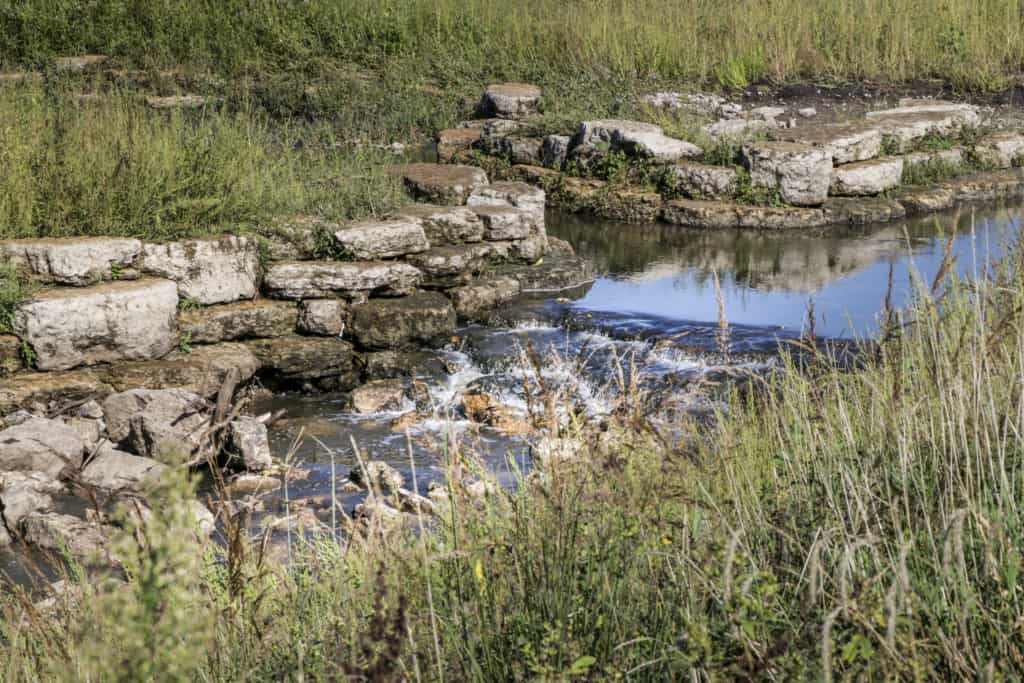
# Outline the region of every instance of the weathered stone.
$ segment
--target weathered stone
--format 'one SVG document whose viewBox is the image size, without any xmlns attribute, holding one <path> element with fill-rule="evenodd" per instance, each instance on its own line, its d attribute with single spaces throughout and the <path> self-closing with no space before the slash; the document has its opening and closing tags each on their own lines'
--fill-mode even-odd
<svg viewBox="0 0 1024 683">
<path fill-rule="evenodd" d="M 450 163 L 461 159 L 481 137 L 481 128 L 462 128 L 448 129 L 439 131 L 436 136 L 438 160 L 442 163 Z"/>
<path fill-rule="evenodd" d="M 488 394 L 481 392 L 468 392 L 462 398 L 463 411 L 467 419 L 477 423 L 484 424 L 506 434 L 515 435 L 520 435 L 532 432 L 533 428 L 527 420 L 509 407 L 502 404 Z"/>
<path fill-rule="evenodd" d="M 370 349 L 399 349 L 417 343 L 434 344 L 454 334 L 456 322 L 455 312 L 450 301 L 441 294 L 433 292 L 420 292 L 400 299 L 372 300 L 354 307 L 352 325 L 354 337 L 360 346 Z"/>
<path fill-rule="evenodd" d="M 267 261 L 314 260 L 320 247 L 318 237 L 319 233 L 331 233 L 340 228 L 340 224 L 324 220 L 320 217 L 300 215 L 266 225 L 257 228 L 262 238 L 261 249 L 265 254 Z"/>
<path fill-rule="evenodd" d="M 946 150 L 928 151 L 910 153 L 903 156 L 905 170 L 920 166 L 943 166 L 952 169 L 959 169 L 963 164 L 963 152 L 959 147 Z"/>
<path fill-rule="evenodd" d="M 0 251 L 6 252 L 13 263 L 45 281 L 74 286 L 86 286 L 105 280 L 115 279 L 121 268 L 132 268 L 142 249 L 142 244 L 139 240 L 98 237 L 94 238 L 16 240 L 0 243 Z"/>
<path fill-rule="evenodd" d="M 742 140 L 764 132 L 770 128 L 769 123 L 763 120 L 736 119 L 723 119 L 704 126 L 702 130 L 705 134 L 715 138 L 731 140 Z"/>
<path fill-rule="evenodd" d="M 282 483 L 278 478 L 257 474 L 244 473 L 231 478 L 227 484 L 227 491 L 232 495 L 238 496 L 265 493 L 279 489 Z"/>
<path fill-rule="evenodd" d="M 346 257 L 356 260 L 375 260 L 396 257 L 421 252 L 431 248 L 422 226 L 418 221 L 407 219 L 393 219 L 384 221 L 365 221 L 349 225 L 334 233 L 336 242 Z"/>
<path fill-rule="evenodd" d="M 571 140 L 571 136 L 555 135 L 549 135 L 543 139 L 541 151 L 541 161 L 544 166 L 553 169 L 562 169 L 566 161 Z"/>
<path fill-rule="evenodd" d="M 416 350 L 417 351 L 386 351 L 364 352 L 359 355 L 358 360 L 364 381 L 370 381 L 382 379 L 411 378 L 426 375 L 439 375 L 445 373 L 451 373 L 452 367 L 436 352 Z"/>
<path fill-rule="evenodd" d="M 1024 134 L 1011 131 L 1004 131 L 987 135 L 978 144 L 975 149 L 975 153 L 982 162 L 997 168 L 1004 169 L 1024 165 Z"/>
<path fill-rule="evenodd" d="M 562 177 L 558 170 L 536 166 L 522 165 L 513 165 L 510 170 L 510 175 L 517 178 L 521 181 L 537 186 L 543 186 L 545 183 L 555 181 Z M 567 178 L 573 180 L 580 180 L 576 178 Z"/>
<path fill-rule="evenodd" d="M 518 181 L 500 181 L 476 189 L 467 200 L 467 205 L 471 207 L 486 206 L 511 206 L 530 212 L 534 217 L 538 226 L 544 226 L 546 201 L 546 194 L 543 189 Z"/>
<path fill-rule="evenodd" d="M 264 338 L 280 336 L 293 332 L 296 326 L 297 310 L 293 304 L 266 300 L 255 300 L 195 309 L 180 313 L 178 317 L 178 329 L 183 338 L 194 344 L 207 344 L 251 338 Z"/>
<path fill-rule="evenodd" d="M 101 449 L 83 469 L 81 475 L 82 481 L 95 487 L 109 491 L 125 489 L 136 489 L 148 483 L 158 480 L 166 470 L 166 466 L 153 459 L 136 456 L 108 446 Z"/>
<path fill-rule="evenodd" d="M 62 422 L 76 432 L 81 438 L 86 453 L 93 452 L 100 444 L 103 439 L 103 425 L 101 420 L 89 419 L 68 415 L 60 418 Z"/>
<path fill-rule="evenodd" d="M 59 421 L 40 418 L 33 418 L 21 423 L 0 431 L 0 471 L 37 472 L 56 478 L 66 466 L 77 470 L 81 466 L 84 449 L 83 441 L 77 432 Z"/>
<path fill-rule="evenodd" d="M 904 208 L 908 216 L 924 214 L 953 208 L 955 204 L 954 194 L 949 188 L 912 188 L 899 193 L 895 198 Z"/>
<path fill-rule="evenodd" d="M 53 496 L 64 491 L 64 485 L 47 475 L 39 472 L 0 472 L 0 511 L 8 529 L 17 533 L 23 520 L 31 513 L 49 511 L 53 506 Z"/>
<path fill-rule="evenodd" d="M 231 458 L 230 464 L 237 464 L 248 471 L 264 471 L 273 465 L 267 428 L 265 424 L 257 419 L 243 416 L 232 420 L 228 427 L 228 441 Z"/>
<path fill-rule="evenodd" d="M 395 412 L 400 411 L 407 407 L 408 402 L 405 383 L 401 380 L 395 379 L 384 379 L 369 382 L 353 390 L 349 398 L 349 406 L 352 411 L 362 415 L 366 415 L 384 412 Z"/>
<path fill-rule="evenodd" d="M 421 224 L 430 244 L 434 246 L 479 242 L 483 239 L 484 228 L 482 223 L 473 211 L 463 206 L 437 206 L 421 204 L 414 204 L 403 209 L 396 214 L 399 218 L 417 221 Z"/>
<path fill-rule="evenodd" d="M 271 266 L 265 276 L 264 285 L 269 294 L 277 298 L 291 299 L 330 298 L 335 296 L 378 295 L 401 295 L 412 291 L 421 280 L 422 274 L 415 268 L 407 263 L 382 261 L 364 262 L 305 261 L 281 263 Z"/>
<path fill-rule="evenodd" d="M 487 244 L 468 244 L 451 246 L 437 247 L 426 252 L 410 256 L 406 259 L 425 274 L 424 285 L 431 287 L 447 287 L 464 282 L 484 266 L 491 252 L 491 247 Z"/>
<path fill-rule="evenodd" d="M 35 355 L 35 365 L 41 370 L 57 370 L 114 361 L 158 358 L 168 353 L 176 344 L 175 321 L 178 299 L 175 284 L 164 280 L 144 280 L 136 282 L 117 282 L 84 289 L 58 289 L 45 291 L 19 308 L 15 316 L 15 331 L 18 336 L 30 343 Z"/>
<path fill-rule="evenodd" d="M 599 217 L 617 221 L 633 223 L 655 222 L 661 214 L 663 201 L 659 193 L 640 190 L 626 189 L 613 189 L 600 197 L 600 201 L 591 206 L 591 210 Z"/>
<path fill-rule="evenodd" d="M 779 190 L 782 199 L 788 203 L 800 206 L 812 206 L 821 204 L 827 198 L 832 172 L 832 160 L 826 150 L 797 143 L 783 142 L 768 142 L 744 146 L 741 153 L 753 185 Z"/>
<path fill-rule="evenodd" d="M 131 418 L 143 414 L 153 415 L 168 423 L 175 423 L 188 416 L 205 413 L 211 407 L 200 395 L 181 389 L 147 389 L 139 388 L 112 394 L 101 402 L 109 439 L 117 445 L 129 439 Z"/>
<path fill-rule="evenodd" d="M 537 113 L 542 95 L 541 89 L 536 86 L 528 84 L 511 82 L 507 83 L 489 85 L 482 96 L 478 108 L 480 115 L 512 119 L 520 118 L 532 114 Z"/>
<path fill-rule="evenodd" d="M 753 120 L 760 120 L 774 124 L 777 119 L 786 113 L 786 109 L 782 107 L 770 106 L 762 106 L 750 110 L 747 114 L 748 119 Z"/>
<path fill-rule="evenodd" d="M 0 335 L 0 378 L 19 371 L 23 369 L 22 344 L 20 339 L 12 335 Z"/>
<path fill-rule="evenodd" d="M 1024 170 L 1016 168 L 998 171 L 978 173 L 948 181 L 941 186 L 952 192 L 954 204 L 1001 199 L 1020 198 L 1024 193 Z"/>
<path fill-rule="evenodd" d="M 469 166 L 445 164 L 413 163 L 394 168 L 401 177 L 407 189 L 413 196 L 426 201 L 444 205 L 462 205 L 473 190 L 488 183 L 487 177 L 483 170 Z"/>
<path fill-rule="evenodd" d="M 960 126 L 976 126 L 980 124 L 981 119 L 978 107 L 974 105 L 940 100 L 933 100 L 905 98 L 899 101 L 899 106 L 895 108 L 870 112 L 866 114 L 867 118 L 875 120 L 880 119 L 896 119 L 902 117 L 912 117 L 920 115 L 937 115 L 941 117 L 946 117 Z"/>
<path fill-rule="evenodd" d="M 673 200 L 665 204 L 662 217 L 668 223 L 707 229 L 738 228 L 736 227 L 767 229 L 789 229 L 823 227 L 828 222 L 824 211 L 820 209 L 789 207 L 766 207 L 695 200 Z"/>
<path fill-rule="evenodd" d="M 246 237 L 225 236 L 219 239 L 191 240 L 161 244 L 147 243 L 143 245 L 143 267 L 146 272 L 176 281 L 180 297 L 205 305 L 227 303 L 244 299 L 251 299 L 256 296 L 259 267 L 259 259 L 255 243 Z"/>
<path fill-rule="evenodd" d="M 738 175 L 737 171 L 731 167 L 711 166 L 694 162 L 681 162 L 673 166 L 668 167 L 669 172 L 676 182 L 676 188 L 693 198 L 717 198 L 733 196 L 736 192 Z"/>
<path fill-rule="evenodd" d="M 127 442 L 134 453 L 170 465 L 181 465 L 190 461 L 201 444 L 205 433 L 210 426 L 208 416 L 201 412 L 186 413 L 172 418 L 173 413 L 154 412 L 152 406 L 149 412 L 136 414 L 129 419 L 129 434 Z"/>
<path fill-rule="evenodd" d="M 253 377 L 260 366 L 259 361 L 245 345 L 238 343 L 224 343 L 214 345 L 198 346 L 187 352 L 175 351 L 164 359 L 155 361 L 116 364 L 105 370 L 103 377 L 116 391 L 125 391 L 135 388 L 157 389 L 164 388 L 180 388 L 209 399 L 215 397 L 230 372 L 234 371 L 239 382 L 243 385 Z"/>
<path fill-rule="evenodd" d="M 492 311 L 500 305 L 514 298 L 520 293 L 521 287 L 520 282 L 514 278 L 508 277 L 496 277 L 475 282 L 468 285 L 453 289 L 449 292 L 458 318 L 465 320 L 482 320 Z"/>
<path fill-rule="evenodd" d="M 331 379 L 346 377 L 353 371 L 354 359 L 352 345 L 336 337 L 312 337 L 289 336 L 266 340 L 257 340 L 246 343 L 262 364 L 264 369 L 280 379 L 291 381 Z"/>
<path fill-rule="evenodd" d="M 52 404 L 65 404 L 93 398 L 101 398 L 114 390 L 101 373 L 94 370 L 77 370 L 65 372 L 48 372 L 44 373 L 24 372 L 5 378 L 0 384 L 0 415 L 6 415 L 22 407 L 37 404 L 45 406 Z"/>
<path fill-rule="evenodd" d="M 814 118 L 817 114 L 817 110 L 813 107 L 805 107 L 797 110 L 798 115 L 804 118 Z"/>
<path fill-rule="evenodd" d="M 370 461 L 365 463 L 364 468 L 355 468 L 350 472 L 349 477 L 352 481 L 366 489 L 382 491 L 396 491 L 404 486 L 404 477 L 397 469 L 382 461 Z"/>
<path fill-rule="evenodd" d="M 56 553 L 66 552 L 76 559 L 88 563 L 109 561 L 108 541 L 102 526 L 65 514 L 38 512 L 28 515 L 22 522 L 23 537 L 26 542 L 40 549 Z"/>
<path fill-rule="evenodd" d="M 472 208 L 484 224 L 484 239 L 491 241 L 524 239 L 530 236 L 536 225 L 536 215 L 531 211 L 510 206 L 486 205 L 477 205 Z"/>
<path fill-rule="evenodd" d="M 899 157 L 887 157 L 835 167 L 829 194 L 841 196 L 867 196 L 876 195 L 899 186 L 901 182 L 903 171 L 903 159 Z"/>
<path fill-rule="evenodd" d="M 965 126 L 976 126 L 981 121 L 975 109 L 963 109 L 950 111 L 932 110 L 923 110 L 911 107 L 867 113 L 871 123 L 878 128 L 883 135 L 888 137 L 901 147 L 932 134 L 947 135 L 955 133 Z"/>
<path fill-rule="evenodd" d="M 692 158 L 702 155 L 702 150 L 694 144 L 666 136 L 661 127 L 652 124 L 623 120 L 597 120 L 582 122 L 572 141 L 572 148 L 581 147 L 591 147 L 605 144 L 615 151 L 620 151 L 629 155 L 641 158 L 648 158 L 663 162 L 674 162 L 684 158 Z"/>
<path fill-rule="evenodd" d="M 828 124 L 773 131 L 771 136 L 778 141 L 799 143 L 824 149 L 835 165 L 852 163 L 872 159 L 878 156 L 881 150 L 883 137 L 880 128 L 869 123 L 858 122 L 856 123 Z"/>
<path fill-rule="evenodd" d="M 508 254 L 506 258 L 514 261 L 528 263 L 535 263 L 547 253 L 547 237 L 542 234 L 532 234 L 525 239 L 512 241 L 510 244 Z"/>
<path fill-rule="evenodd" d="M 492 137 L 482 137 L 478 144 L 487 154 L 506 159 L 513 164 L 539 164 L 543 157 L 543 142 L 542 138 L 511 136 L 494 136 Z"/>
<path fill-rule="evenodd" d="M 342 336 L 349 314 L 348 304 L 344 301 L 336 299 L 313 299 L 300 302 L 299 306 L 298 329 L 302 333 L 324 336 Z"/>
<path fill-rule="evenodd" d="M 825 213 L 828 223 L 833 224 L 864 225 L 902 219 L 906 216 L 906 211 L 901 203 L 893 199 L 879 198 L 848 198 L 832 197 L 822 205 L 822 209 Z"/>
</svg>

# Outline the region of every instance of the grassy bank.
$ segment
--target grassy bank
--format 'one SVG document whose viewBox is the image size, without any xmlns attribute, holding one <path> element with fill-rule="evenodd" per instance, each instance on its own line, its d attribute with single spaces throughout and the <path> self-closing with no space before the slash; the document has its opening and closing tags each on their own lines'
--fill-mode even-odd
<svg viewBox="0 0 1024 683">
<path fill-rule="evenodd" d="M 1024 27 L 1020 0 L 868 0 L 819 2 L 743 0 L 727 4 L 702 0 L 531 0 L 515 3 L 495 3 L 482 0 L 313 0 L 303 3 L 240 0 L 82 3 L 71 0 L 29 0 L 0 8 L 0 55 L 14 64 L 39 64 L 56 55 L 95 52 L 119 56 L 134 64 L 190 65 L 222 71 L 318 71 L 325 63 L 348 62 L 374 66 L 401 64 L 421 77 L 448 79 L 514 77 L 542 80 L 565 75 L 642 77 L 739 87 L 758 79 L 901 80 L 938 77 L 978 90 L 1002 87 L 1017 78 L 1024 61 Z"/>
<path fill-rule="evenodd" d="M 1024 383 L 1024 282 L 1007 261 L 988 281 L 920 283 L 918 301 L 905 316 L 891 315 L 881 342 L 857 372 L 837 369 L 809 345 L 802 364 L 731 398 L 730 406 L 693 442 L 653 436 L 630 391 L 620 408 L 612 442 L 580 424 L 562 434 L 584 445 L 580 460 L 551 465 L 512 496 L 494 495 L 479 504 L 453 490 L 455 504 L 426 536 L 402 529 L 374 533 L 344 549 L 325 539 L 292 546 L 292 562 L 284 567 L 239 544 L 201 551 L 188 542 L 175 506 L 159 504 L 142 552 L 127 533 L 119 546 L 133 580 L 128 587 L 100 582 L 47 619 L 9 598 L 2 623 L 4 680 L 68 679 L 77 680 L 336 680 L 350 675 L 368 680 L 584 680 L 838 679 L 1005 680 L 1024 673 L 1021 488 L 1024 484 L 1024 416 L 1020 409 Z M 470 454 L 448 455 L 453 468 L 469 466 Z"/>
</svg>

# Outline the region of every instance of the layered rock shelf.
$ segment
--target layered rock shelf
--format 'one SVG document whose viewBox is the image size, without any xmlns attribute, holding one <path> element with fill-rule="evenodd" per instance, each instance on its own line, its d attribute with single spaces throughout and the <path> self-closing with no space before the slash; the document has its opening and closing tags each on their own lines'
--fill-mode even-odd
<svg viewBox="0 0 1024 683">
<path fill-rule="evenodd" d="M 544 125 L 536 106 L 506 107 L 498 114 L 493 107 L 479 107 L 481 118 L 438 133 L 438 154 L 443 161 L 464 162 L 496 157 L 506 164 L 508 176 L 547 189 L 549 202 L 562 208 L 630 222 L 658 221 L 701 229 L 730 228 L 795 229 L 895 220 L 910 215 L 953 208 L 974 201 L 1024 196 L 1024 133 L 1012 130 L 988 131 L 980 110 L 974 105 L 937 100 L 905 99 L 892 108 L 869 112 L 857 121 L 817 123 L 787 117 L 783 107 L 760 107 L 747 112 L 717 99 L 712 106 L 698 97 L 659 93 L 649 103 L 668 108 L 702 110 L 723 118 L 702 127 L 703 136 L 737 152 L 727 163 L 691 142 L 670 137 L 660 126 L 630 120 L 589 120 L 580 122 L 574 134 L 536 135 Z M 647 184 L 610 183 L 597 176 L 610 159 L 614 163 L 645 168 Z M 799 112 L 800 119 L 813 118 L 816 112 Z M 501 92 L 504 86 L 492 86 L 488 92 Z M 520 83 L 508 91 L 523 91 Z"/>
</svg>

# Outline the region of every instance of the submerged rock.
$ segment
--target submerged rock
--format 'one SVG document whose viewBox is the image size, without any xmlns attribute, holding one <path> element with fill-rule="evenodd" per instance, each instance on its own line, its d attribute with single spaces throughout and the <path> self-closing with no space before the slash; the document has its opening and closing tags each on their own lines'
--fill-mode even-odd
<svg viewBox="0 0 1024 683">
<path fill-rule="evenodd" d="M 147 243 L 143 245 L 143 267 L 145 271 L 175 281 L 181 297 L 204 305 L 228 303 L 244 299 L 251 299 L 256 296 L 259 271 L 259 259 L 255 243 L 246 237 L 226 236 L 219 239 L 187 240 L 162 244 Z"/>
<path fill-rule="evenodd" d="M 510 277 L 494 277 L 477 281 L 464 286 L 453 289 L 449 292 L 458 318 L 465 320 L 484 320 L 488 314 L 500 305 L 516 297 L 521 292 L 521 284 L 517 279 Z"/>
<path fill-rule="evenodd" d="M 362 467 L 353 468 L 349 476 L 353 482 L 369 490 L 390 491 L 397 491 L 403 487 L 405 483 L 404 477 L 397 469 L 382 461 L 369 461 Z"/>
<path fill-rule="evenodd" d="M 132 268 L 142 249 L 142 242 L 136 239 L 95 237 L 91 238 L 57 239 L 35 239 L 0 242 L 0 250 L 8 255 L 13 263 L 45 281 L 74 286 L 87 286 L 103 280 L 115 279 L 120 270 Z"/>
<path fill-rule="evenodd" d="M 350 378 L 354 367 L 353 345 L 336 337 L 305 337 L 293 335 L 269 340 L 257 340 L 246 343 L 262 364 L 263 369 L 279 380 L 298 382 L 305 380 L 331 380 L 344 383 Z"/>
<path fill-rule="evenodd" d="M 356 413 L 366 415 L 384 412 L 396 412 L 406 407 L 408 401 L 405 382 L 397 379 L 384 379 L 369 382 L 353 390 L 349 398 L 349 407 Z"/>
<path fill-rule="evenodd" d="M 368 349 L 396 349 L 405 348 L 418 343 L 437 344 L 454 333 L 456 324 L 455 311 L 450 301 L 441 294 L 434 292 L 421 292 L 398 299 L 375 299 L 353 307 L 352 332 L 357 344 Z"/>
</svg>

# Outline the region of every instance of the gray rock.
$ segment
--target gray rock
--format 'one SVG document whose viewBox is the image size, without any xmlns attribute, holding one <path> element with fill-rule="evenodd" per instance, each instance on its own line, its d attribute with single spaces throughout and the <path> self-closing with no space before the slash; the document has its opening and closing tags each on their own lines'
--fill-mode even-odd
<svg viewBox="0 0 1024 683">
<path fill-rule="evenodd" d="M 354 482 L 368 489 L 376 489 L 382 491 L 392 491 L 396 492 L 404 486 L 405 482 L 403 475 L 396 469 L 383 461 L 370 461 L 365 463 L 365 472 L 360 468 L 353 468 L 349 478 Z M 368 477 L 369 481 L 364 481 L 364 475 Z"/>
<path fill-rule="evenodd" d="M 550 135 L 543 138 L 541 153 L 541 163 L 546 167 L 556 169 L 562 169 L 566 161 L 572 137 L 560 135 Z"/>
<path fill-rule="evenodd" d="M 450 372 L 453 368 L 438 353 L 427 351 L 376 351 L 359 354 L 359 362 L 364 380 L 369 381 L 383 379 L 408 378 L 420 377 L 424 375 L 439 375 Z"/>
<path fill-rule="evenodd" d="M 805 107 L 807 108 L 802 108 L 797 111 L 798 115 L 804 118 L 814 118 L 817 114 L 817 110 L 813 107 Z"/>
<path fill-rule="evenodd" d="M 733 119 L 723 119 L 704 126 L 702 130 L 705 134 L 714 138 L 732 140 L 739 140 L 746 139 L 767 130 L 771 127 L 768 122 L 761 120 L 756 120 L 732 118 Z"/>
<path fill-rule="evenodd" d="M 957 126 L 978 126 L 981 122 L 980 109 L 975 105 L 938 100 L 905 98 L 899 101 L 899 107 L 889 109 L 869 112 L 865 115 L 870 119 L 897 119 L 901 117 L 911 117 L 934 114 L 938 116 L 929 120 L 934 121 L 944 120 L 955 121 Z"/>
<path fill-rule="evenodd" d="M 516 297 L 520 292 L 521 288 L 520 282 L 516 279 L 511 277 L 494 277 L 454 289 L 449 292 L 456 312 L 459 318 L 465 320 L 484 320 L 488 314 L 502 304 L 507 302 Z"/>
<path fill-rule="evenodd" d="M 479 144 L 482 150 L 488 154 L 506 159 L 513 164 L 519 164 L 532 165 L 541 163 L 543 152 L 543 142 L 542 138 L 511 136 L 498 136 L 494 137 L 482 137 Z"/>
<path fill-rule="evenodd" d="M 404 218 L 381 221 L 364 221 L 347 226 L 334 233 L 335 241 L 347 257 L 356 260 L 373 260 L 391 258 L 424 251 L 431 246 L 419 221 Z"/>
<path fill-rule="evenodd" d="M 741 228 L 776 229 L 789 229 L 822 227 L 828 223 L 825 212 L 820 209 L 796 207 L 766 207 L 722 202 L 695 200 L 674 200 L 666 203 L 663 209 L 662 218 L 666 223 L 706 229 Z"/>
<path fill-rule="evenodd" d="M 296 307 L 291 303 L 263 300 L 256 300 L 206 307 L 178 314 L 178 327 L 181 335 L 194 344 L 208 344 L 252 338 L 265 338 L 285 335 L 294 331 L 298 315 Z"/>
<path fill-rule="evenodd" d="M 118 450 L 110 445 L 101 449 L 83 469 L 81 475 L 83 481 L 98 488 L 108 491 L 115 491 L 125 489 L 137 489 L 147 483 L 153 482 L 160 478 L 166 470 L 166 466 L 153 459 L 137 456 Z"/>
<path fill-rule="evenodd" d="M 106 534 L 101 526 L 66 514 L 38 512 L 29 514 L 22 522 L 23 537 L 26 542 L 42 550 L 58 553 L 67 552 L 74 558 L 88 563 L 109 561 L 108 542 Z"/>
<path fill-rule="evenodd" d="M 160 358 L 176 346 L 175 321 L 178 300 L 177 289 L 173 283 L 165 280 L 142 280 L 137 282 L 117 282 L 84 289 L 57 289 L 44 292 L 19 308 L 15 316 L 15 333 L 33 346 L 36 366 L 41 370 L 59 370 L 107 362 Z"/>
<path fill-rule="evenodd" d="M 119 270 L 131 268 L 141 251 L 142 243 L 135 239 L 97 237 L 93 238 L 19 240 L 0 243 L 0 250 L 6 252 L 14 264 L 27 270 L 40 279 L 65 285 L 86 286 L 113 277 Z"/>
<path fill-rule="evenodd" d="M 484 238 L 489 241 L 510 240 L 518 240 L 528 238 L 536 227 L 536 216 L 532 211 L 509 206 L 487 205 L 480 205 L 472 207 L 483 223 L 484 227 Z"/>
<path fill-rule="evenodd" d="M 945 109 L 941 106 L 927 107 L 906 107 L 867 113 L 869 120 L 881 133 L 903 146 L 932 134 L 947 135 L 953 134 L 965 127 L 980 125 L 980 117 L 976 108 L 969 105 L 953 105 L 952 109 Z"/>
<path fill-rule="evenodd" d="M 41 472 L 52 478 L 56 478 L 66 466 L 75 469 L 81 468 L 84 446 L 81 437 L 76 431 L 59 421 L 42 418 L 32 418 L 19 424 L 0 431 L 0 472 Z"/>
<path fill-rule="evenodd" d="M 103 420 L 103 412 L 102 407 L 98 401 L 94 400 L 90 400 L 78 407 L 76 411 L 76 415 L 82 418 L 94 420 Z"/>
<path fill-rule="evenodd" d="M 903 159 L 896 157 L 889 157 L 840 166 L 835 168 L 833 172 L 830 194 L 840 196 L 867 196 L 876 195 L 899 186 L 901 182 L 903 170 Z"/>
<path fill-rule="evenodd" d="M 687 195 L 694 198 L 714 198 L 729 197 L 736 194 L 738 174 L 734 168 L 729 167 L 713 166 L 691 162 L 681 162 L 667 168 L 676 181 L 676 187 Z"/>
<path fill-rule="evenodd" d="M 511 83 L 494 84 L 487 87 L 478 106 L 479 112 L 484 116 L 491 116 L 512 119 L 520 118 L 538 112 L 542 91 L 536 86 L 528 84 L 511 82 Z"/>
<path fill-rule="evenodd" d="M 354 307 L 352 325 L 354 337 L 359 345 L 368 349 L 400 349 L 419 343 L 433 344 L 444 340 L 455 332 L 456 318 L 453 306 L 447 298 L 437 292 L 420 292 L 403 298 L 372 300 Z"/>
<path fill-rule="evenodd" d="M 572 141 L 572 148 L 582 146 L 586 147 L 607 144 L 613 150 L 640 158 L 647 158 L 662 162 L 674 162 L 684 158 L 692 158 L 702 155 L 702 150 L 694 144 L 666 136 L 661 127 L 651 124 L 625 120 L 597 120 L 582 122 Z"/>
<path fill-rule="evenodd" d="M 251 299 L 256 296 L 259 270 L 259 259 L 255 243 L 246 237 L 226 236 L 219 239 L 191 240 L 161 244 L 147 243 L 143 245 L 143 267 L 146 272 L 165 277 L 177 283 L 180 296 L 204 305 L 227 303 L 244 299 Z"/>
<path fill-rule="evenodd" d="M 463 205 L 472 191 L 488 182 L 485 172 L 477 167 L 447 164 L 413 163 L 397 167 L 394 171 L 401 176 L 407 190 L 415 197 L 425 201 L 443 205 Z"/>
<path fill-rule="evenodd" d="M 819 205 L 827 199 L 832 173 L 832 159 L 824 149 L 797 143 L 783 142 L 767 142 L 744 146 L 741 153 L 754 185 L 779 190 L 782 199 L 790 204 L 801 206 Z"/>
<path fill-rule="evenodd" d="M 400 210 L 397 217 L 419 221 L 431 245 L 436 246 L 480 242 L 483 238 L 484 226 L 471 210 L 462 206 L 439 206 L 415 204 Z"/>
<path fill-rule="evenodd" d="M 872 159 L 878 156 L 881 150 L 883 136 L 880 129 L 869 122 L 816 125 L 785 130 L 773 131 L 772 137 L 779 141 L 800 143 L 824 149 L 835 165 L 851 163 Z"/>
<path fill-rule="evenodd" d="M 82 440 L 85 452 L 89 453 L 95 450 L 103 438 L 103 424 L 101 420 L 83 418 L 75 416 L 67 416 L 60 419 L 64 424 L 74 430 L 79 435 Z"/>
<path fill-rule="evenodd" d="M 412 291 L 422 279 L 421 272 L 407 263 L 383 261 L 359 262 L 303 261 L 276 264 L 269 268 L 263 284 L 272 297 L 287 299 L 331 298 L 337 296 L 356 297 L 371 293 L 378 295 L 401 295 Z"/>
<path fill-rule="evenodd" d="M 324 336 L 341 336 L 345 327 L 349 312 L 348 305 L 345 301 L 336 299 L 312 299 L 299 302 L 298 330 L 303 333 Z"/>
<path fill-rule="evenodd" d="M 445 287 L 463 282 L 475 273 L 479 272 L 486 263 L 492 249 L 486 244 L 469 244 L 441 247 L 437 247 L 426 252 L 408 257 L 409 261 L 426 275 L 424 282 L 427 286 L 438 287 Z"/>
<path fill-rule="evenodd" d="M 232 421 L 228 427 L 229 443 L 233 458 L 237 460 L 244 469 L 251 471 L 264 471 L 273 465 L 267 428 L 263 422 L 251 417 L 239 417 Z"/>
<path fill-rule="evenodd" d="M 509 245 L 508 253 L 505 259 L 525 263 L 534 263 L 538 261 L 547 253 L 548 246 L 547 237 L 532 231 L 531 235 L 524 239 L 512 241 Z"/>
<path fill-rule="evenodd" d="M 367 415 L 384 412 L 397 412 L 409 407 L 405 383 L 401 380 L 395 379 L 384 379 L 369 382 L 353 390 L 349 398 L 349 407 L 354 412 L 363 415 Z"/>
<path fill-rule="evenodd" d="M 1004 131 L 986 135 L 975 148 L 975 153 L 982 162 L 997 168 L 1005 169 L 1021 165 L 1024 160 L 1024 134 L 1012 131 Z"/>
<path fill-rule="evenodd" d="M 168 388 L 183 389 L 210 399 L 216 396 L 229 372 L 235 372 L 241 384 L 248 382 L 260 367 L 260 363 L 245 345 L 238 343 L 223 343 L 196 347 L 189 352 L 176 351 L 162 360 L 122 363 L 104 369 L 103 377 L 109 384 L 103 392 L 103 385 L 89 391 L 89 395 L 106 395 L 114 391 L 125 391 L 135 388 L 155 389 Z M 81 392 L 89 386 L 84 380 Z M 0 406 L 4 395 L 0 390 Z"/>
<path fill-rule="evenodd" d="M 354 356 L 352 345 L 336 337 L 305 337 L 296 335 L 266 340 L 256 340 L 247 343 L 250 348 L 263 365 L 264 370 L 282 380 L 293 382 L 319 380 L 338 380 L 346 378 L 354 371 Z"/>
<path fill-rule="evenodd" d="M 766 106 L 762 106 L 750 110 L 747 115 L 750 120 L 761 120 L 774 125 L 777 119 L 785 114 L 786 109 L 782 107 Z"/>
<path fill-rule="evenodd" d="M 149 401 L 144 412 L 136 412 L 128 418 L 128 433 L 127 442 L 134 453 L 149 458 L 153 458 L 165 464 L 177 465 L 189 460 L 198 448 L 209 425 L 208 403 L 197 395 L 179 390 L 159 390 L 148 395 Z"/>
<path fill-rule="evenodd" d="M 130 432 L 130 419 L 138 415 L 147 414 L 158 417 L 168 423 L 175 422 L 189 415 L 205 413 L 210 407 L 207 401 L 195 393 L 181 389 L 147 389 L 141 388 L 112 394 L 103 400 L 102 406 L 108 437 L 115 444 L 123 443 L 128 439 Z"/>
<path fill-rule="evenodd" d="M 511 206 L 527 211 L 533 215 L 536 225 L 543 227 L 545 222 L 546 194 L 544 190 L 520 181 L 500 181 L 476 189 L 467 199 L 468 207 L 493 206 Z"/>
<path fill-rule="evenodd" d="M 20 530 L 22 521 L 31 513 L 50 511 L 53 507 L 53 500 L 52 496 L 64 492 L 64 486 L 44 473 L 0 472 L 0 511 L 8 529 L 16 533 Z"/>
</svg>

